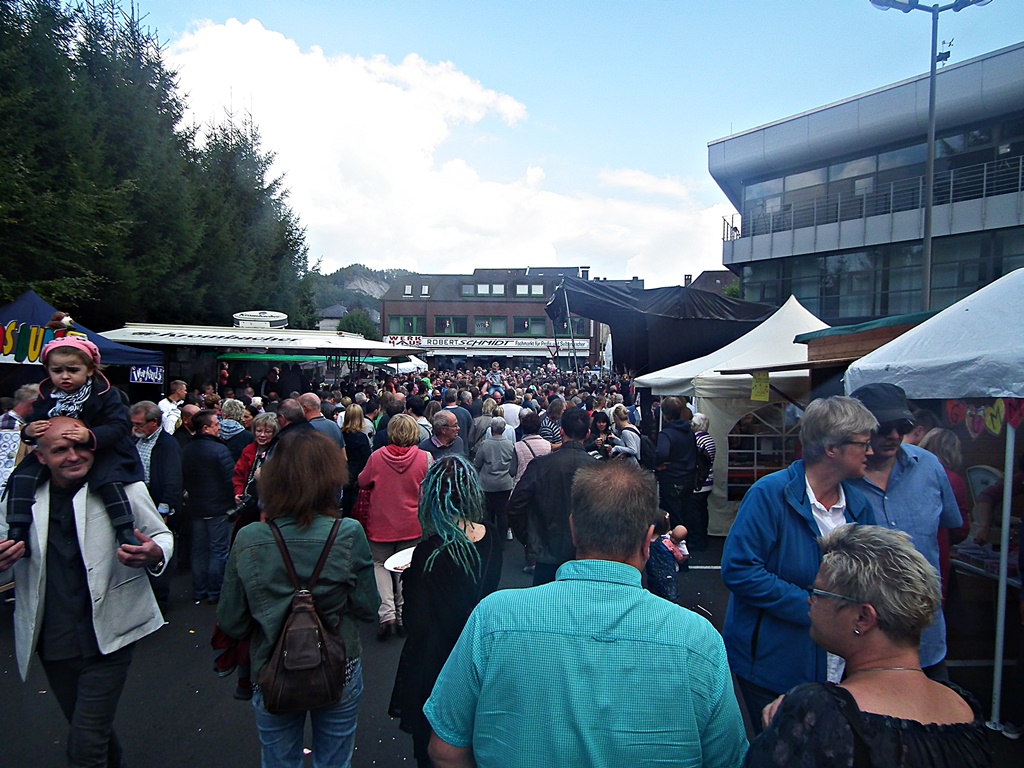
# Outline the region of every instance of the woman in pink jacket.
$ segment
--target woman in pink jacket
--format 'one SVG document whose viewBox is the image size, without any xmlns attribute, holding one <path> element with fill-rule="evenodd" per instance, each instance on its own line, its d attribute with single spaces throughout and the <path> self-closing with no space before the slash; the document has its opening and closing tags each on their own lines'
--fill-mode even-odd
<svg viewBox="0 0 1024 768">
<path fill-rule="evenodd" d="M 420 485 L 426 474 L 430 461 L 430 455 L 416 447 L 419 435 L 418 426 L 414 418 L 406 414 L 392 416 L 387 426 L 389 444 L 371 454 L 358 479 L 358 488 L 371 490 L 369 509 L 365 522 L 365 530 L 370 547 L 377 587 L 381 600 L 377 638 L 383 641 L 394 635 L 403 636 L 401 583 L 397 576 L 384 568 L 384 561 L 394 553 L 418 545 L 422 535 L 418 514 Z"/>
</svg>

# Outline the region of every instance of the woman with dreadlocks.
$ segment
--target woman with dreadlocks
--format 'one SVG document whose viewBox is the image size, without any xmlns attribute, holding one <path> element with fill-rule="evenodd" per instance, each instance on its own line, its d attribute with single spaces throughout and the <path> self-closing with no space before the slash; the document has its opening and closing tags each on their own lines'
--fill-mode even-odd
<svg viewBox="0 0 1024 768">
<path fill-rule="evenodd" d="M 422 708 L 472 611 L 479 601 L 497 588 L 502 568 L 501 537 L 493 526 L 482 522 L 486 505 L 477 472 L 464 457 L 450 455 L 437 460 L 428 471 L 421 486 L 419 517 L 424 539 L 415 549 L 410 566 L 403 574 L 404 618 L 407 636 L 399 664 L 388 714 L 400 719 L 400 729 L 413 735 L 414 755 L 419 768 L 429 768 L 432 764 L 427 752 L 431 728 L 423 713 Z"/>
</svg>

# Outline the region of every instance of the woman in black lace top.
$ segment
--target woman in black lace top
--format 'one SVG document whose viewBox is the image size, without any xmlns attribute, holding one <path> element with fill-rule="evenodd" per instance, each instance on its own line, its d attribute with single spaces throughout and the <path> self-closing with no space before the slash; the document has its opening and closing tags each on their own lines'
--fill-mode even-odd
<svg viewBox="0 0 1024 768">
<path fill-rule="evenodd" d="M 875 526 L 842 526 L 822 539 L 823 560 L 814 584 L 809 589 L 811 637 L 820 647 L 845 659 L 845 677 L 840 685 L 812 683 L 798 686 L 765 709 L 766 730 L 751 744 L 745 766 L 814 766 L 898 768 L 969 768 L 992 765 L 982 713 L 974 697 L 954 685 L 930 680 L 921 671 L 917 651 L 921 632 L 932 621 L 941 600 L 937 574 L 912 545 L 907 534 Z"/>
</svg>

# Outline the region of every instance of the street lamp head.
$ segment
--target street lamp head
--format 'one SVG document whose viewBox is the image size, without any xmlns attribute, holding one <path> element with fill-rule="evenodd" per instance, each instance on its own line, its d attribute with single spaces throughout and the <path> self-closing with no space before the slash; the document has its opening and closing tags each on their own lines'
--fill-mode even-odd
<svg viewBox="0 0 1024 768">
<path fill-rule="evenodd" d="M 953 5 L 954 12 L 958 12 L 970 6 L 981 6 L 986 5 L 992 1 L 990 0 L 956 0 Z"/>
<path fill-rule="evenodd" d="M 893 7 L 905 13 L 908 13 L 916 8 L 919 4 L 919 0 L 869 0 L 874 8 L 879 10 L 886 11 Z"/>
</svg>

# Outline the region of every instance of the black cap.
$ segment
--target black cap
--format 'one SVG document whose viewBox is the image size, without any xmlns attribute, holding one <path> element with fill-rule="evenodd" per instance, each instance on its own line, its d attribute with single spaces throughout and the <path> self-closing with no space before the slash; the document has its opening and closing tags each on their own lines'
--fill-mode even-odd
<svg viewBox="0 0 1024 768">
<path fill-rule="evenodd" d="M 905 391 L 897 385 L 886 383 L 874 383 L 860 387 L 852 393 L 852 397 L 860 400 L 863 404 L 875 417 L 880 424 L 891 422 L 906 420 L 914 423 L 913 415 L 907 407 Z"/>
</svg>

